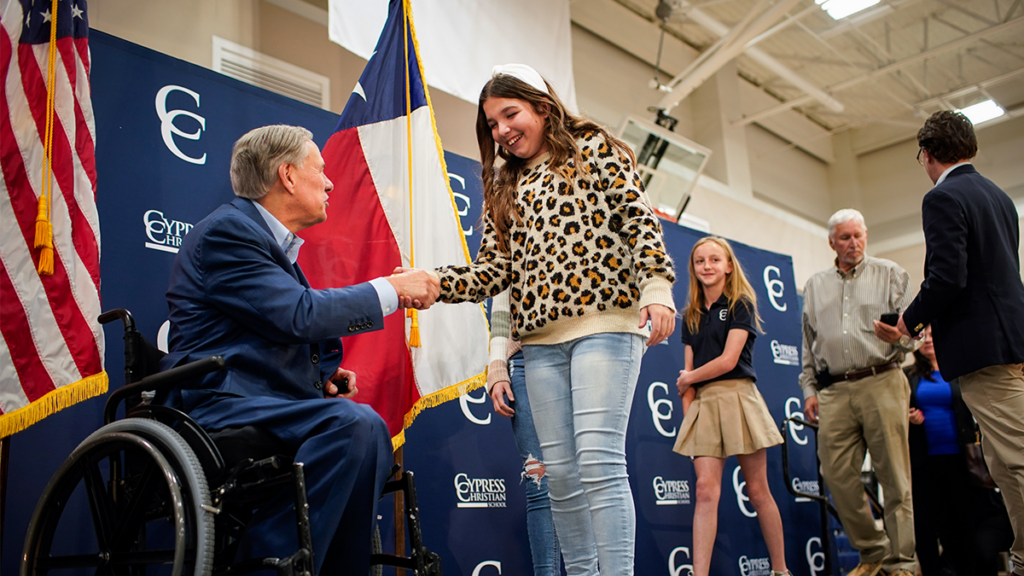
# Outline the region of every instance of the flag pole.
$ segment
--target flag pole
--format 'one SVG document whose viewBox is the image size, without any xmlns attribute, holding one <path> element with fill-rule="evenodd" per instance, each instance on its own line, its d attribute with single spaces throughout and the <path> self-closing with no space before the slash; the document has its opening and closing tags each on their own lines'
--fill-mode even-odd
<svg viewBox="0 0 1024 576">
<path fill-rule="evenodd" d="M 403 43 L 405 55 L 404 63 L 405 71 L 405 90 L 407 137 L 407 149 L 409 196 L 409 217 L 410 267 L 415 267 L 415 256 L 413 218 L 413 175 L 411 109 L 411 83 L 409 63 L 409 48 L 408 44 L 410 9 L 408 0 L 403 0 Z M 418 319 L 418 311 L 414 308 L 408 308 L 406 314 L 411 320 L 408 346 L 417 348 L 421 346 Z"/>
<path fill-rule="evenodd" d="M 407 146 L 409 201 L 409 217 L 410 267 L 415 267 L 415 258 L 413 224 L 412 145 L 411 112 L 411 95 L 408 40 L 409 34 L 409 7 L 408 0 L 402 0 L 403 8 L 403 42 L 404 52 Z M 394 493 L 394 523 L 396 554 L 405 555 L 405 510 L 404 493 L 401 489 Z M 408 343 L 409 347 L 421 347 L 418 322 L 418 311 L 414 308 L 408 308 L 406 314 L 411 320 L 411 324 Z M 394 461 L 401 467 L 398 474 L 400 478 L 404 473 L 404 448 L 400 445 L 394 453 Z M 396 576 L 405 576 L 405 570 L 401 568 L 396 568 Z"/>
</svg>

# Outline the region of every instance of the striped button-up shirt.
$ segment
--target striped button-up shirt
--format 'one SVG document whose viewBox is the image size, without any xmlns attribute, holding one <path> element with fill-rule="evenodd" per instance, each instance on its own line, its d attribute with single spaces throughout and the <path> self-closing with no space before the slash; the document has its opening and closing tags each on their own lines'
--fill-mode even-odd
<svg viewBox="0 0 1024 576">
<path fill-rule="evenodd" d="M 894 312 L 901 313 L 911 302 L 908 273 L 892 261 L 865 256 L 861 263 L 848 273 L 834 266 L 813 275 L 805 284 L 802 320 L 803 334 L 802 372 L 799 379 L 805 398 L 817 394 L 815 374 L 825 370 L 833 374 L 839 374 L 852 370 L 862 369 L 895 361 L 902 363 L 905 353 L 913 351 L 918 343 L 903 336 L 897 344 L 886 343 L 875 336 L 873 322 L 884 313 Z"/>
</svg>

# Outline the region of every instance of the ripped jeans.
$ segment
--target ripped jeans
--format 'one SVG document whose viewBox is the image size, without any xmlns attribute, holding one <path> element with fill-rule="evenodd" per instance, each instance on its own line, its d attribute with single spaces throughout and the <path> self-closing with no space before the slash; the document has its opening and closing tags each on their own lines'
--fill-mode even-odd
<svg viewBox="0 0 1024 576">
<path fill-rule="evenodd" d="M 546 466 L 552 514 L 568 576 L 632 576 L 634 572 L 635 532 L 635 510 L 627 472 L 625 448 L 626 429 L 645 348 L 643 337 L 632 333 L 599 333 L 556 344 L 524 346 L 524 356 L 532 411 Z"/>
<path fill-rule="evenodd" d="M 535 576 L 558 576 L 560 555 L 558 542 L 553 524 L 548 493 L 548 483 L 541 457 L 541 451 L 530 407 L 525 377 L 523 351 L 518 351 L 509 360 L 509 371 L 511 391 L 515 400 L 512 404 L 515 414 L 511 420 L 515 441 L 524 465 L 522 479 L 526 492 L 527 514 L 527 526 Z"/>
</svg>

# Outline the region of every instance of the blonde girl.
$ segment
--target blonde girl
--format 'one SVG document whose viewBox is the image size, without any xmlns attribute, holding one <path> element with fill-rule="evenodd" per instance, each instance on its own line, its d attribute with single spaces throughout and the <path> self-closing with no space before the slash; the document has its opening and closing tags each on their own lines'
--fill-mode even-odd
<svg viewBox="0 0 1024 576">
<path fill-rule="evenodd" d="M 677 385 L 681 398 L 693 400 L 686 410 L 674 449 L 678 453 L 693 457 L 697 480 L 693 527 L 694 576 L 707 576 L 717 529 L 718 506 L 725 458 L 736 454 L 743 473 L 749 498 L 756 511 L 769 552 L 773 576 L 787 575 L 781 517 L 768 485 L 766 470 L 766 449 L 783 441 L 755 384 L 756 376 L 752 362 L 753 343 L 760 328 L 755 293 L 745 276 L 728 242 L 721 238 L 708 236 L 698 241 L 692 250 L 689 263 L 690 283 L 688 304 L 683 314 L 682 340 L 685 345 L 685 369 L 680 371 Z"/>
</svg>

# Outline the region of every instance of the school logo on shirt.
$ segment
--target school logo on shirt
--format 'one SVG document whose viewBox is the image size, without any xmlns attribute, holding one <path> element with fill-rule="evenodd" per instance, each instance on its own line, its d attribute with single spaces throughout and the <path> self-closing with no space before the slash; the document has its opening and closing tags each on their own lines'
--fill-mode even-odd
<svg viewBox="0 0 1024 576">
<path fill-rule="evenodd" d="M 166 217 L 162 211 L 153 209 L 145 212 L 143 218 L 146 235 L 149 241 L 145 242 L 146 248 L 173 253 L 177 253 L 185 236 L 192 229 L 193 224 L 172 219 Z"/>
<path fill-rule="evenodd" d="M 719 315 L 719 319 L 723 322 L 727 320 L 728 314 L 728 308 L 724 308 L 720 310 Z"/>
<path fill-rule="evenodd" d="M 771 564 L 769 558 L 748 558 L 745 554 L 738 559 L 739 566 L 742 576 L 770 576 L 771 572 Z"/>
<path fill-rule="evenodd" d="M 770 344 L 774 362 L 778 364 L 796 366 L 800 366 L 799 350 L 796 346 L 783 344 L 776 340 L 772 340 Z"/>
<path fill-rule="evenodd" d="M 652 482 L 657 505 L 687 505 L 691 504 L 691 492 L 688 480 L 666 480 L 661 476 L 655 476 Z"/>
<path fill-rule="evenodd" d="M 458 499 L 457 508 L 506 508 L 506 493 L 505 480 L 501 478 L 485 478 L 475 479 L 471 478 L 465 473 L 458 473 L 454 479 L 454 485 Z"/>
</svg>

